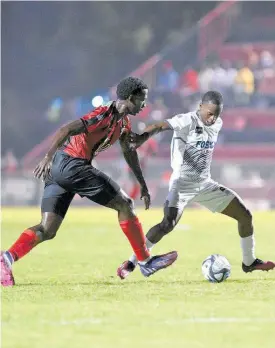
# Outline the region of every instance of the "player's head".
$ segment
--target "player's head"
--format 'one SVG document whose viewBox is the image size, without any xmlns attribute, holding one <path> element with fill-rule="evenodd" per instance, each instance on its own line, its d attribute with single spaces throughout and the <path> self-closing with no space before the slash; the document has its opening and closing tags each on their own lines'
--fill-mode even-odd
<svg viewBox="0 0 275 348">
<path fill-rule="evenodd" d="M 138 114 L 146 105 L 146 101 L 148 94 L 148 88 L 146 84 L 140 79 L 135 77 L 127 77 L 120 82 L 117 87 L 117 98 L 125 102 L 127 108 L 127 112 L 132 115 Z"/>
<path fill-rule="evenodd" d="M 202 100 L 199 107 L 199 111 L 201 118 L 202 121 L 205 125 L 210 126 L 214 124 L 221 113 L 223 108 L 223 99 L 222 94 L 216 91 L 208 91 L 203 95 Z"/>
</svg>

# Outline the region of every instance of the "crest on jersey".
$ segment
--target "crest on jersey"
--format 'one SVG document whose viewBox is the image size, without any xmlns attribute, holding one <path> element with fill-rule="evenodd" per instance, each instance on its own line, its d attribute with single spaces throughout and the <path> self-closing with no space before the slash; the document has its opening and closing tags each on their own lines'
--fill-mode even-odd
<svg viewBox="0 0 275 348">
<path fill-rule="evenodd" d="M 203 127 L 197 126 L 196 125 L 195 132 L 197 134 L 202 134 L 203 132 Z"/>
</svg>

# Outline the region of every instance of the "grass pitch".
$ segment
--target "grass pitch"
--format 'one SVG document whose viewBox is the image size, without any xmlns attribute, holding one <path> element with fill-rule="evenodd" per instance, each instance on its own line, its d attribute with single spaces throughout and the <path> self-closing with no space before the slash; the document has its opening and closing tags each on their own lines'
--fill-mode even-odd
<svg viewBox="0 0 275 348">
<path fill-rule="evenodd" d="M 137 270 L 124 282 L 116 277 L 116 267 L 132 253 L 118 225 L 115 212 L 105 209 L 91 209 L 71 208 L 55 240 L 41 244 L 13 267 L 17 285 L 13 288 L 2 288 L 2 348 L 81 348 L 85 347 L 106 348 L 174 347 L 201 348 L 273 348 L 275 340 L 275 272 L 246 274 L 241 271 L 241 254 L 236 222 L 226 217 L 206 211 L 186 211 L 177 229 L 160 242 L 154 250 L 155 254 L 177 249 L 180 257 L 173 266 L 146 279 Z M 25 228 L 38 222 L 40 218 L 39 209 L 15 209 L 3 208 L 2 213 L 2 248 L 7 248 Z M 257 256 L 266 259 L 275 259 L 274 212 L 255 214 Z M 220 284 L 210 284 L 202 278 L 201 265 L 203 259 L 213 253 L 220 253 L 228 258 L 232 266 L 232 274 L 229 280 Z M 162 213 L 160 209 L 138 212 L 145 231 L 161 219 Z"/>
</svg>

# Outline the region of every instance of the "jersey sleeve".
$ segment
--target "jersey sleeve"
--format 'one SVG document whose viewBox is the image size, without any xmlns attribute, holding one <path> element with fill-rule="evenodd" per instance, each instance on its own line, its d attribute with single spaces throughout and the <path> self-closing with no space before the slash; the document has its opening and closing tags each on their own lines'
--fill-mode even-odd
<svg viewBox="0 0 275 348">
<path fill-rule="evenodd" d="M 105 114 L 108 109 L 109 108 L 103 107 L 98 107 L 100 108 L 96 108 L 96 109 L 80 118 L 83 123 L 87 133 L 91 133 L 92 132 L 96 129 L 100 127 L 101 122 L 104 117 Z"/>
<path fill-rule="evenodd" d="M 187 132 L 189 130 L 192 120 L 190 115 L 188 114 L 179 114 L 169 119 L 166 119 L 166 121 L 173 130 L 177 132 L 181 131 L 185 131 Z"/>
</svg>

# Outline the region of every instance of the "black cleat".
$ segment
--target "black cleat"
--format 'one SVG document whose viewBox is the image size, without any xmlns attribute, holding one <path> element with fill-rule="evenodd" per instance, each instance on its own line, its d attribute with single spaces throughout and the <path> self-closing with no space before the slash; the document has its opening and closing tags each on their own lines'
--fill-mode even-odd
<svg viewBox="0 0 275 348">
<path fill-rule="evenodd" d="M 243 263 L 242 264 L 242 269 L 245 273 L 252 272 L 256 270 L 267 271 L 271 270 L 275 268 L 275 263 L 271 261 L 263 261 L 259 259 L 255 259 L 255 261 L 249 266 L 248 266 Z"/>
<path fill-rule="evenodd" d="M 156 272 L 169 266 L 173 264 L 176 260 L 178 256 L 177 251 L 173 251 L 162 255 L 158 255 L 151 258 L 147 263 L 143 265 L 139 263 L 141 273 L 142 273 L 144 277 L 148 277 L 155 273 Z"/>
</svg>

